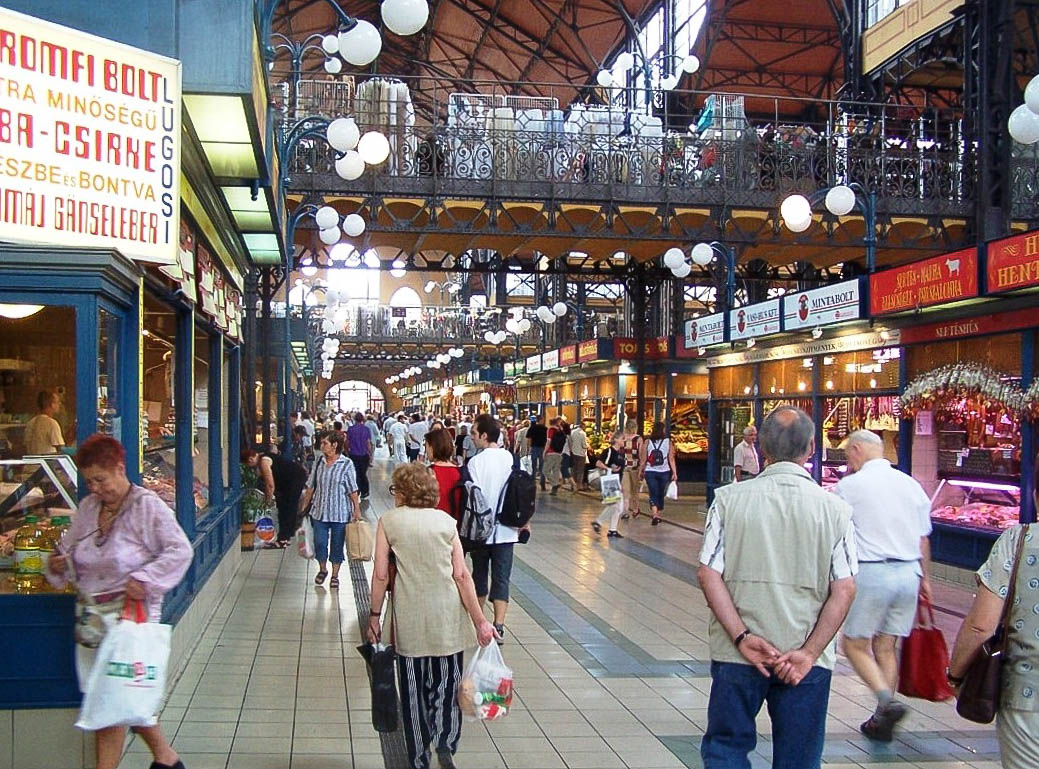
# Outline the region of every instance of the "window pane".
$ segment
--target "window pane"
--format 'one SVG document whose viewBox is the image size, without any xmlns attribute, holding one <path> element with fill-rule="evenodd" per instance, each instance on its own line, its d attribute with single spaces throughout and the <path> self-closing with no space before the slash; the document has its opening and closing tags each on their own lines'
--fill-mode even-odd
<svg viewBox="0 0 1039 769">
<path fill-rule="evenodd" d="M 194 404 L 194 443 L 192 455 L 193 459 L 193 486 L 192 491 L 197 518 L 202 517 L 209 507 L 209 449 L 210 445 L 209 424 L 209 386 L 211 366 L 210 353 L 210 335 L 196 328 L 193 370 Z"/>
<path fill-rule="evenodd" d="M 231 406 L 232 385 L 230 381 L 230 354 L 225 348 L 222 356 L 221 389 L 221 425 L 220 432 L 225 453 L 224 462 L 224 474 L 223 483 L 225 488 L 229 488 L 232 463 L 238 461 L 239 455 L 239 446 L 232 444 L 230 433 L 231 424 L 229 417 Z M 233 386 L 238 387 L 237 381 Z"/>
<path fill-rule="evenodd" d="M 65 445 L 74 446 L 76 442 L 76 390 L 75 309 L 34 305 L 5 305 L 0 320 L 0 458 L 17 458 L 24 455 L 57 453 Z"/>
<path fill-rule="evenodd" d="M 144 333 L 142 339 L 144 366 L 142 401 L 142 427 L 146 435 L 142 482 L 145 487 L 155 492 L 165 503 L 175 510 L 175 428 L 174 380 L 175 358 L 173 353 L 175 334 L 175 313 L 169 308 L 146 293 L 144 303 Z"/>
</svg>

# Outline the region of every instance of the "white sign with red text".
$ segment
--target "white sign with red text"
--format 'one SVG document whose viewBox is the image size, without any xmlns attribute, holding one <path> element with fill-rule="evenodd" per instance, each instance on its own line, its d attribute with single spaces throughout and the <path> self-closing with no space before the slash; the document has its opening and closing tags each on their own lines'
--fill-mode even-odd
<svg viewBox="0 0 1039 769">
<path fill-rule="evenodd" d="M 758 337 L 779 332 L 780 328 L 780 301 L 778 298 L 731 310 L 729 314 L 730 340 L 734 340 Z"/>
<path fill-rule="evenodd" d="M 175 60 L 0 8 L 0 240 L 45 244 L 116 249 L 132 259 L 164 264 L 176 263 L 179 239 L 181 95 L 181 65 Z"/>
<path fill-rule="evenodd" d="M 723 312 L 685 321 L 683 343 L 686 350 L 725 342 L 725 316 Z"/>
<path fill-rule="evenodd" d="M 825 287 L 802 292 L 789 293 L 783 297 L 784 317 L 784 329 L 789 330 L 819 326 L 861 318 L 860 282 L 856 279 Z"/>
</svg>

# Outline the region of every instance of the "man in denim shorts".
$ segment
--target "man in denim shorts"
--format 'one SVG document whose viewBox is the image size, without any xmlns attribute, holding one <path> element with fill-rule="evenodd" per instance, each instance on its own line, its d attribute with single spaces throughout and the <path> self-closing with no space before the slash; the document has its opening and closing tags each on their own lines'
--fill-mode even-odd
<svg viewBox="0 0 1039 769">
<path fill-rule="evenodd" d="M 876 711 L 859 727 L 863 734 L 876 741 L 891 742 L 896 724 L 906 715 L 906 706 L 895 699 L 898 669 L 896 651 L 897 640 L 910 634 L 914 623 L 919 595 L 930 600 L 930 586 L 927 577 L 930 558 L 929 535 L 931 531 L 930 500 L 919 484 L 911 477 L 895 469 L 883 456 L 883 442 L 874 432 L 859 429 L 850 435 L 846 447 L 848 468 L 853 472 L 838 483 L 834 491 L 852 506 L 859 563 L 855 597 L 843 629 L 843 650 L 856 671 L 877 697 Z"/>
</svg>

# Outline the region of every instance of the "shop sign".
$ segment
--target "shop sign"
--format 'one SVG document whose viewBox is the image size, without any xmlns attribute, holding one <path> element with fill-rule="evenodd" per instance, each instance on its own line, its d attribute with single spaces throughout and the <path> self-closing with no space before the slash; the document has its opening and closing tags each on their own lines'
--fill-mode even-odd
<svg viewBox="0 0 1039 769">
<path fill-rule="evenodd" d="M 226 330 L 227 326 L 226 316 L 225 281 L 223 276 L 205 245 L 200 242 L 196 248 L 196 264 L 198 305 L 202 312 L 211 317 L 217 327 Z"/>
<path fill-rule="evenodd" d="M 241 326 L 242 318 L 242 293 L 236 288 L 232 286 L 228 286 L 226 292 L 227 335 L 235 341 L 241 341 L 242 337 L 242 330 Z"/>
<path fill-rule="evenodd" d="M 554 350 L 543 353 L 542 358 L 542 371 L 551 371 L 559 368 L 559 350 Z"/>
<path fill-rule="evenodd" d="M 177 258 L 172 264 L 162 265 L 158 268 L 160 273 L 172 280 L 177 286 L 177 290 L 194 303 L 196 297 L 195 252 L 197 237 L 190 224 L 187 220 L 182 218 L 180 222 L 178 244 L 178 253 Z"/>
<path fill-rule="evenodd" d="M 577 361 L 581 363 L 602 360 L 608 360 L 613 356 L 614 346 L 610 339 L 599 338 L 588 340 L 580 343 L 577 348 Z"/>
<path fill-rule="evenodd" d="M 5 97 L 0 114 L 0 137 L 4 177 L 0 208 L 0 240 L 73 247 L 115 248 L 132 259 L 161 264 L 176 264 L 179 250 L 181 65 L 175 60 L 0 8 L 0 77 Z"/>
<path fill-rule="evenodd" d="M 781 313 L 779 298 L 739 308 L 729 311 L 730 340 L 754 338 L 779 332 Z"/>
<path fill-rule="evenodd" d="M 645 359 L 650 360 L 656 360 L 670 357 L 670 339 L 666 337 L 648 339 L 645 343 Z M 634 360 L 638 354 L 638 348 L 636 340 L 629 338 L 616 338 L 614 342 L 614 357 L 619 359 Z"/>
<path fill-rule="evenodd" d="M 707 360 L 707 366 L 711 368 L 793 358 L 801 358 L 821 355 L 897 346 L 903 341 L 898 330 L 871 332 L 810 341 L 800 344 L 791 344 L 768 348 L 755 348 L 744 351 L 722 355 Z"/>
<path fill-rule="evenodd" d="M 567 367 L 576 364 L 577 360 L 577 347 L 573 345 L 562 347 L 559 351 L 559 363 L 560 367 Z"/>
<path fill-rule="evenodd" d="M 791 330 L 824 325 L 862 318 L 860 280 L 852 280 L 837 284 L 807 291 L 786 294 L 783 299 L 784 330 Z"/>
<path fill-rule="evenodd" d="M 526 358 L 526 369 L 527 373 L 532 374 L 541 372 L 542 368 L 541 364 L 542 360 L 541 355 L 536 355 Z"/>
<path fill-rule="evenodd" d="M 902 329 L 901 336 L 903 344 L 941 341 L 958 338 L 1006 332 L 1028 328 L 1039 327 L 1039 308 L 1029 308 L 1020 310 L 940 323 L 929 324 Z"/>
<path fill-rule="evenodd" d="M 969 248 L 876 273 L 870 276 L 870 315 L 876 316 L 925 307 L 978 296 L 978 273 L 977 248 Z"/>
<path fill-rule="evenodd" d="M 683 343 L 686 350 L 725 342 L 725 316 L 723 312 L 714 314 L 685 321 Z"/>
<path fill-rule="evenodd" d="M 1039 285 L 1039 231 L 1032 231 L 989 243 L 987 247 L 987 293 L 995 293 L 1028 286 Z"/>
</svg>

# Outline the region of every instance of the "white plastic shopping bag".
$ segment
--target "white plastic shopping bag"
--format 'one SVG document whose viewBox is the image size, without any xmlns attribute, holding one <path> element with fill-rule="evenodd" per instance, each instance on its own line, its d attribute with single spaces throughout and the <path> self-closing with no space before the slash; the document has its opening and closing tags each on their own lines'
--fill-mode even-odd
<svg viewBox="0 0 1039 769">
<path fill-rule="evenodd" d="M 513 671 L 506 666 L 499 647 L 494 641 L 484 647 L 478 647 L 467 666 L 459 685 L 458 694 L 459 705 L 465 719 L 469 721 L 484 720 L 496 720 L 504 717 L 511 706 L 513 695 Z"/>
<path fill-rule="evenodd" d="M 666 492 L 666 498 L 670 500 L 678 500 L 679 497 L 677 484 L 675 481 L 671 481 L 668 486 Z"/>
<path fill-rule="evenodd" d="M 99 648 L 88 681 L 76 727 L 91 731 L 111 726 L 153 726 L 164 694 L 170 645 L 171 625 L 145 621 L 143 604 L 137 601 L 137 619 L 130 619 L 125 611 L 123 618 L 110 628 Z"/>
<path fill-rule="evenodd" d="M 602 504 L 608 504 L 617 502 L 622 499 L 622 491 L 620 475 L 613 473 L 607 473 L 600 478 L 600 486 L 602 497 Z"/>
<path fill-rule="evenodd" d="M 315 557 L 313 528 L 309 515 L 304 517 L 301 525 L 296 534 L 297 540 L 297 547 L 299 555 L 304 558 L 309 560 Z"/>
</svg>

